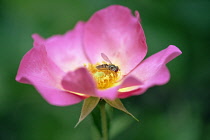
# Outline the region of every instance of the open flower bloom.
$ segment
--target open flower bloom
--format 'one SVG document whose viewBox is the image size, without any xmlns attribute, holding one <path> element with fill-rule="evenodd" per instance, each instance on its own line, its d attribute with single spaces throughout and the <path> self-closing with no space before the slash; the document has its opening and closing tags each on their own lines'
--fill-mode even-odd
<svg viewBox="0 0 210 140">
<path fill-rule="evenodd" d="M 56 35 L 49 38 L 45 39 L 36 34 L 32 36 L 34 40 L 34 46 L 30 51 L 26 53 L 21 62 L 19 68 L 16 78 L 19 82 L 33 85 L 43 97 L 45 99 L 51 104 L 61 106 L 71 105 L 79 102 L 91 96 L 112 100 L 119 98 L 125 98 L 130 96 L 139 95 L 145 92 L 150 87 L 156 85 L 162 85 L 167 83 L 170 78 L 170 73 L 166 66 L 167 63 L 182 53 L 176 46 L 171 45 L 165 49 L 143 60 L 147 52 L 147 47 L 143 29 L 139 21 L 140 21 L 139 13 L 136 11 L 134 17 L 128 8 L 122 6 L 114 5 L 115 6 L 110 6 L 97 12 L 86 22 L 79 22 L 74 29 L 63 35 Z"/>
</svg>

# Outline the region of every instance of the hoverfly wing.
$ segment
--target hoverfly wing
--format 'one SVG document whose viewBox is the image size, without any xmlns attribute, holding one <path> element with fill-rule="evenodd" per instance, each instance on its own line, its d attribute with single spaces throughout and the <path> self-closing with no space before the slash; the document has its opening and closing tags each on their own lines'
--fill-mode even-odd
<svg viewBox="0 0 210 140">
<path fill-rule="evenodd" d="M 112 64 L 108 57 L 103 53 L 101 53 L 101 56 L 105 61 L 110 63 L 111 64 Z"/>
</svg>

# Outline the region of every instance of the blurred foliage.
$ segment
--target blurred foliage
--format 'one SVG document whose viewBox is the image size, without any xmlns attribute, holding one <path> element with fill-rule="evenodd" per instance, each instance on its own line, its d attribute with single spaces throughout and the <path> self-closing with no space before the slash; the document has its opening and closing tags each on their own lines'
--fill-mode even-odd
<svg viewBox="0 0 210 140">
<path fill-rule="evenodd" d="M 87 21 L 90 16 L 98 10 L 113 4 L 119 4 L 129 7 L 132 11 L 136 10 L 140 11 L 142 23 L 147 39 L 147 43 L 149 47 L 148 57 L 171 44 L 178 46 L 183 52 L 183 54 L 168 64 L 171 74 L 171 79 L 169 83 L 160 87 L 154 87 L 150 89 L 144 94 L 140 96 L 127 98 L 123 101 L 128 110 L 140 119 L 140 123 L 136 123 L 133 119 L 119 111 L 113 109 L 111 124 L 111 138 L 115 140 L 127 139 L 138 140 L 207 140 L 210 136 L 210 126 L 209 77 L 210 79 L 209 48 L 210 42 L 209 37 L 210 19 L 209 12 L 210 2 L 207 0 L 82 0 L 78 1 L 66 0 L 0 0 L 0 43 L 1 41 L 0 62 L 1 66 L 0 71 L 0 140 L 58 140 L 98 140 L 99 138 L 96 128 L 91 125 L 92 121 L 90 116 L 86 119 L 75 130 L 74 127 L 79 117 L 81 107 L 81 103 L 72 106 L 64 107 L 58 107 L 47 104 L 32 86 L 18 83 L 14 80 L 16 75 L 20 60 L 23 56 L 32 46 L 31 34 L 38 33 L 46 38 L 55 34 L 62 34 L 69 30 L 71 30 L 78 21 Z"/>
</svg>

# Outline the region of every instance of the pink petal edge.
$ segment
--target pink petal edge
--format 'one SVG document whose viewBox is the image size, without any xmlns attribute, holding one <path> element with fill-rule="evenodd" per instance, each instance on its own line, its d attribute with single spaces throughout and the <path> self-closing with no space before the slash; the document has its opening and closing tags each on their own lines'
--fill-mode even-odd
<svg viewBox="0 0 210 140">
<path fill-rule="evenodd" d="M 65 72 L 72 71 L 73 71 L 80 67 L 85 66 L 83 65 L 89 63 L 86 56 L 85 56 L 83 48 L 83 32 L 85 24 L 86 23 L 80 22 L 78 22 L 73 30 L 69 31 L 63 35 L 56 35 L 46 39 L 44 45 L 45 45 L 48 57 L 60 68 Z"/>
<path fill-rule="evenodd" d="M 139 66 L 130 73 L 131 76 L 133 76 L 142 82 L 142 85 L 139 85 L 139 88 L 134 89 L 136 90 L 125 92 L 119 93 L 119 98 L 125 98 L 134 95 L 139 95 L 143 93 L 150 87 L 157 85 L 161 85 L 165 84 L 169 81 L 170 77 L 170 73 L 167 67 L 166 66 L 167 63 L 181 54 L 183 53 L 176 47 L 177 46 L 171 45 L 170 46 L 163 50 L 149 57 L 141 62 Z"/>
<path fill-rule="evenodd" d="M 17 81 L 19 82 L 33 85 L 36 88 L 46 101 L 53 105 L 62 106 L 64 106 L 74 104 L 79 102 L 83 100 L 85 98 L 62 90 L 61 91 L 61 87 L 60 82 L 64 73 L 47 57 L 47 53 L 44 46 L 38 46 L 43 43 L 39 43 L 34 43 L 35 45 L 30 51 L 26 53 L 21 61 L 16 78 Z M 37 36 L 33 36 L 36 42 Z"/>
</svg>

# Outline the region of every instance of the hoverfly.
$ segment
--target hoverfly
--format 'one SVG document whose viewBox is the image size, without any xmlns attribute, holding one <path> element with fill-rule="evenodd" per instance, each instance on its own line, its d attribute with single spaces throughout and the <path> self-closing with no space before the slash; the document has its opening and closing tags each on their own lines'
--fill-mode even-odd
<svg viewBox="0 0 210 140">
<path fill-rule="evenodd" d="M 120 70 L 118 66 L 116 66 L 113 64 L 111 62 L 107 56 L 103 53 L 101 53 L 101 57 L 107 62 L 109 62 L 109 64 L 103 64 L 96 66 L 97 69 L 102 70 L 110 70 L 116 72 L 118 72 Z"/>
</svg>

